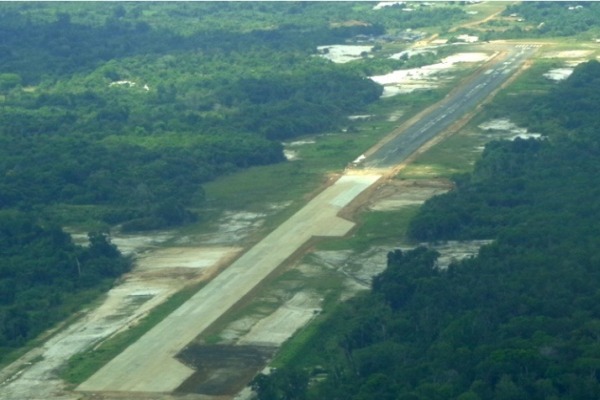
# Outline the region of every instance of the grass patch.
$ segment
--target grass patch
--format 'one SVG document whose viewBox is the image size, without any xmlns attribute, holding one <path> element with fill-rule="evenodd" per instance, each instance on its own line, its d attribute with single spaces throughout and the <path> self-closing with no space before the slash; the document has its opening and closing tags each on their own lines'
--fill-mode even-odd
<svg viewBox="0 0 600 400">
<path fill-rule="evenodd" d="M 419 209 L 419 205 L 405 206 L 401 210 L 387 211 L 373 211 L 365 212 L 360 215 L 357 229 L 351 237 L 339 239 L 335 238 L 320 242 L 318 245 L 318 250 L 347 250 L 351 249 L 359 252 L 364 251 L 374 246 L 387 244 L 394 245 L 401 243 L 407 242 L 406 231 L 411 220 Z"/>
<path fill-rule="evenodd" d="M 266 204 L 271 204 L 294 200 L 300 198 L 318 185 L 320 180 L 319 176 L 306 170 L 303 162 L 288 162 L 280 164 L 254 167 L 226 176 L 205 184 L 206 208 L 231 209 L 241 209 L 257 211 L 263 210 Z"/>
<path fill-rule="evenodd" d="M 463 131 L 448 138 L 442 142 L 432 147 L 403 169 L 396 177 L 398 179 L 413 179 L 452 178 L 454 175 L 471 171 L 474 163 L 479 158 L 481 153 L 477 148 L 483 146 L 488 139 L 484 135 L 473 133 L 476 128 L 465 128 Z"/>
<path fill-rule="evenodd" d="M 297 360 L 301 358 L 304 355 L 310 353 L 308 346 L 317 339 L 321 330 L 321 326 L 326 317 L 324 316 L 318 316 L 318 317 L 305 326 L 297 332 L 287 341 L 283 345 L 276 354 L 270 365 L 271 367 L 280 368 L 289 365 L 298 365 Z"/>
<path fill-rule="evenodd" d="M 443 89 L 420 92 L 383 100 L 370 107 L 366 112 L 375 116 L 367 121 L 349 121 L 347 131 L 321 135 L 315 138 L 315 144 L 299 147 L 300 161 L 251 168 L 231 174 L 204 185 L 207 201 L 205 205 L 207 217 L 204 222 L 181 230 L 182 235 L 189 230 L 205 229 L 212 217 L 224 210 L 246 210 L 260 212 L 277 203 L 294 202 L 297 206 L 287 207 L 285 211 L 274 216 L 267 225 L 275 225 L 304 203 L 298 200 L 306 197 L 322 184 L 324 175 L 332 171 L 341 172 L 346 165 L 406 120 L 427 106 L 443 98 L 451 89 L 449 85 Z M 71 358 L 61 374 L 62 378 L 74 386 L 83 382 L 191 297 L 200 286 L 186 288 L 155 308 L 151 313 L 132 328 L 106 341 L 95 349 L 78 354 Z M 314 276 L 302 276 L 298 273 L 282 274 L 269 283 L 267 293 L 224 317 L 222 321 L 203 337 L 208 343 L 217 343 L 221 341 L 220 333 L 229 323 L 245 316 L 276 309 L 286 300 L 272 295 L 282 290 L 293 292 L 309 287 L 325 296 L 324 310 L 332 310 L 339 301 L 339 295 L 343 289 L 343 283 L 335 271 L 326 270 Z M 351 249 L 362 251 L 374 245 L 393 244 L 406 241 L 405 233 L 409 222 L 418 209 L 417 205 L 395 211 L 367 212 L 360 216 L 359 227 L 351 238 L 325 240 L 317 246 L 323 250 Z M 276 365 L 283 364 L 295 358 L 304 351 L 306 345 L 317 337 L 322 318 L 318 316 L 315 322 L 300 330 L 280 352 L 275 361 Z M 392 122 L 388 116 L 393 113 L 402 113 L 402 119 Z M 67 213 L 66 209 L 56 212 Z"/>
<path fill-rule="evenodd" d="M 75 355 L 69 360 L 65 368 L 60 375 L 65 381 L 75 386 L 81 384 L 90 377 L 97 371 L 147 332 L 196 293 L 204 284 L 199 284 L 188 287 L 173 295 L 166 301 L 155 308 L 137 324 L 128 330 L 120 333 L 104 342 L 95 348 Z"/>
</svg>

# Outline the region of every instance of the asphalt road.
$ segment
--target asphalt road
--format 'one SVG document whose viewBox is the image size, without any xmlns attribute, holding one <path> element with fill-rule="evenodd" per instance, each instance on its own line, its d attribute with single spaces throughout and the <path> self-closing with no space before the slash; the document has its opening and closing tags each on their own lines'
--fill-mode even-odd
<svg viewBox="0 0 600 400">
<path fill-rule="evenodd" d="M 477 76 L 471 77 L 469 82 L 453 92 L 428 114 L 416 122 L 386 144 L 368 156 L 363 160 L 362 165 L 366 168 L 379 168 L 383 169 L 393 167 L 403 162 L 415 151 L 437 135 L 444 131 L 468 112 L 472 110 L 501 85 L 537 50 L 537 45 L 519 45 L 508 48 L 507 55 L 496 57 L 489 69 L 479 72 Z"/>
</svg>

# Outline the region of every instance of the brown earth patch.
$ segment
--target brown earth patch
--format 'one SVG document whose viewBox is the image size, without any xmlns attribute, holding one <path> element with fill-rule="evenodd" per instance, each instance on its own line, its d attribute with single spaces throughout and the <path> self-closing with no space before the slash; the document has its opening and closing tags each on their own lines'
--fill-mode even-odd
<svg viewBox="0 0 600 400">
<path fill-rule="evenodd" d="M 186 380 L 175 392 L 182 393 L 194 393 L 215 396 L 232 396 L 241 391 L 254 376 L 266 366 L 267 360 L 275 353 L 276 347 L 258 346 L 209 345 L 192 344 L 184 349 L 178 356 L 180 361 L 195 369 L 195 373 Z"/>
</svg>

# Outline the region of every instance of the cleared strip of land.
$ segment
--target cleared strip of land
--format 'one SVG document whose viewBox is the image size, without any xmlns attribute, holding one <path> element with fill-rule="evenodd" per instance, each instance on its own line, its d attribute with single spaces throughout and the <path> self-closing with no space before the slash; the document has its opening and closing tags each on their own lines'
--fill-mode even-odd
<svg viewBox="0 0 600 400">
<path fill-rule="evenodd" d="M 83 391 L 167 392 L 173 391 L 193 373 L 192 369 L 184 365 L 174 358 L 176 354 L 246 295 L 311 238 L 315 236 L 343 236 L 353 227 L 353 223 L 337 216 L 340 210 L 379 179 L 381 175 L 345 175 L 313 199 L 303 208 L 243 255 L 177 310 L 77 388 Z"/>
</svg>

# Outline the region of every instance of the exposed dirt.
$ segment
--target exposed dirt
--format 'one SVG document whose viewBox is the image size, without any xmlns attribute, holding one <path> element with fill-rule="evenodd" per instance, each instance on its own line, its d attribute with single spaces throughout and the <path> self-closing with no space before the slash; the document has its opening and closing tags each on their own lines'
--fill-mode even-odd
<svg viewBox="0 0 600 400">
<path fill-rule="evenodd" d="M 500 119 L 493 119 L 478 125 L 478 128 L 484 131 L 488 136 L 488 141 L 495 140 L 514 140 L 518 138 L 523 139 L 539 139 L 543 136 L 539 133 L 534 133 L 530 132 L 525 128 L 520 127 L 506 118 L 502 118 Z"/>
<path fill-rule="evenodd" d="M 407 206 L 423 204 L 422 203 L 431 197 L 446 192 L 452 188 L 452 183 L 445 180 L 433 179 L 427 180 L 392 180 L 381 186 L 373 194 L 368 203 L 368 209 L 376 211 L 386 211 L 397 210 Z"/>
<path fill-rule="evenodd" d="M 369 53 L 373 49 L 374 45 L 328 45 L 326 46 L 318 46 L 317 50 L 318 50 L 320 56 L 329 60 L 335 63 L 345 63 L 362 58 L 362 54 Z"/>
<path fill-rule="evenodd" d="M 388 74 L 370 77 L 373 81 L 384 86 L 382 97 L 390 97 L 399 94 L 412 92 L 416 90 L 435 88 L 448 80 L 448 73 L 462 63 L 472 63 L 483 62 L 490 59 L 491 55 L 483 52 L 473 52 L 469 53 L 458 53 L 445 58 L 441 62 L 416 68 L 396 70 Z"/>
<path fill-rule="evenodd" d="M 379 179 L 380 175 L 344 175 L 314 198 L 304 207 L 232 263 L 185 303 L 98 371 L 77 389 L 86 392 L 118 391 L 132 393 L 143 391 L 153 393 L 173 391 L 194 374 L 193 369 L 172 358 L 197 336 L 206 330 L 247 295 L 282 264 L 297 252 L 314 236 L 344 236 L 354 224 L 337 216 L 339 211 Z M 296 328 L 294 324 L 290 324 L 291 335 Z M 268 327 L 274 325 L 268 321 L 263 324 Z M 279 312 L 284 316 L 290 312 Z"/>
<path fill-rule="evenodd" d="M 44 399 L 80 399 L 81 395 L 70 392 L 59 378 L 57 374 L 71 356 L 97 345 L 135 323 L 152 309 L 185 286 L 211 277 L 240 251 L 239 247 L 230 246 L 184 247 L 160 248 L 159 245 L 173 236 L 168 233 L 163 232 L 147 235 L 113 235 L 112 240 L 124 253 L 136 256 L 136 261 L 133 270 L 124 276 L 119 284 L 109 291 L 98 306 L 82 313 L 82 317 L 64 329 L 56 333 L 41 347 L 34 349 L 0 372 L 0 399 L 5 400 Z M 223 242 L 230 238 L 223 232 L 218 233 L 212 239 Z M 88 236 L 74 233 L 75 240 L 82 244 L 86 242 Z"/>
<path fill-rule="evenodd" d="M 279 307 L 256 317 L 246 317 L 232 323 L 228 332 L 233 332 L 228 338 L 231 345 L 214 346 L 193 344 L 187 347 L 180 355 L 185 364 L 197 370 L 178 387 L 180 392 L 192 392 L 197 394 L 176 394 L 127 392 L 77 393 L 65 390 L 64 385 L 57 377 L 57 372 L 70 356 L 97 344 L 133 323 L 152 308 L 188 283 L 207 279 L 236 256 L 241 248 L 230 244 L 243 242 L 245 237 L 262 225 L 265 215 L 253 213 L 227 213 L 215 234 L 180 239 L 178 247 L 156 248 L 161 243 L 173 237 L 168 233 L 145 237 L 113 237 L 113 241 L 129 254 L 138 254 L 138 261 L 134 270 L 123 278 L 123 283 L 111 290 L 102 304 L 50 340 L 40 349 L 36 349 L 13 365 L 10 375 L 0 376 L 0 400 L 42 399 L 78 399 L 82 398 L 113 399 L 229 398 L 244 386 L 251 376 L 261 369 L 279 345 L 319 312 L 322 299 L 319 293 L 312 291 L 300 291 L 291 296 Z M 312 261 L 299 263 L 295 267 L 305 275 L 319 275 L 319 269 L 328 268 L 339 272 L 345 286 L 344 298 L 368 287 L 373 276 L 385 269 L 385 258 L 390 248 L 374 248 L 362 253 L 348 251 L 314 252 Z M 449 189 L 448 182 L 434 181 L 428 182 L 392 181 L 376 189 L 368 207 L 375 210 L 391 210 L 419 203 L 431 196 Z M 327 216 L 317 224 L 326 231 L 291 232 L 300 235 L 341 235 L 347 233 L 353 224 L 340 218 Z M 445 243 L 440 248 L 444 258 L 449 261 L 474 254 L 482 243 Z M 352 187 L 321 200 L 320 207 L 333 207 L 336 211 L 345 206 L 363 190 Z M 312 227 L 308 217 L 319 211 L 317 207 L 308 209 L 303 226 Z M 234 274 L 221 281 L 224 287 L 236 278 Z M 247 265 L 257 265 L 263 262 L 260 256 Z M 298 220 L 291 226 L 282 226 L 284 231 L 297 226 Z M 164 374 L 168 365 L 158 363 Z M 344 177 L 346 183 L 359 178 Z M 181 332 L 171 331 L 169 336 L 178 336 Z M 151 357 L 157 354 L 146 348 Z M 440 259 L 440 268 L 447 262 Z M 270 252 L 275 247 L 266 247 Z M 368 195 L 359 201 L 366 201 Z"/>
<path fill-rule="evenodd" d="M 568 59 L 587 58 L 594 52 L 591 50 L 569 50 L 565 51 L 560 51 L 548 52 L 542 55 L 545 58 L 555 58 Z"/>
<path fill-rule="evenodd" d="M 214 396 L 232 396 L 241 391 L 252 378 L 263 368 L 267 361 L 275 353 L 276 347 L 258 346 L 201 345 L 193 344 L 185 348 L 177 357 L 187 365 L 191 366 L 196 372 L 181 385 L 176 391 L 182 393 L 195 393 Z"/>
</svg>

